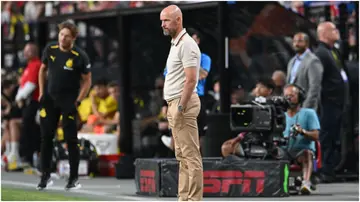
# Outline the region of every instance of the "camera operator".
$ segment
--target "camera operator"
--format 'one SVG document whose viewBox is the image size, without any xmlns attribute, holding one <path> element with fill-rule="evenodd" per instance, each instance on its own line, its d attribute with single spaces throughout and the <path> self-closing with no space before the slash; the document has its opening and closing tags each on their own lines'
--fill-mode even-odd
<svg viewBox="0 0 360 202">
<path fill-rule="evenodd" d="M 310 180 L 313 166 L 313 160 L 315 149 L 315 141 L 317 141 L 319 137 L 319 133 L 320 127 L 319 120 L 315 110 L 308 108 L 302 108 L 301 105 L 304 100 L 306 94 L 304 90 L 293 84 L 289 84 L 284 89 L 284 96 L 287 97 L 290 103 L 290 106 L 285 114 L 286 118 L 286 127 L 283 133 L 284 137 L 289 137 L 289 142 L 287 148 L 286 148 L 289 160 L 294 160 L 302 166 L 303 176 L 303 180 L 301 188 L 301 194 L 311 194 L 311 184 Z"/>
<path fill-rule="evenodd" d="M 275 85 L 272 79 L 263 78 L 258 81 L 255 88 L 254 88 L 252 92 L 248 97 L 247 99 L 255 99 L 255 97 L 263 97 L 267 98 L 271 96 L 275 88 Z M 246 133 L 240 133 L 240 135 L 232 139 L 225 141 L 222 146 L 222 154 L 224 157 L 228 156 L 232 154 L 235 154 L 239 156 L 244 156 L 244 153 L 242 148 L 240 144 L 241 139 L 245 136 Z"/>
<path fill-rule="evenodd" d="M 301 108 L 301 104 L 305 99 L 306 94 L 304 90 L 294 84 L 291 84 L 284 87 L 284 95 L 287 99 L 290 105 L 285 113 L 286 122 L 284 131 L 282 136 L 290 138 L 289 139 L 287 146 L 277 150 L 278 152 L 278 157 L 287 159 L 291 161 L 294 161 L 302 166 L 303 170 L 303 180 L 301 188 L 301 194 L 311 194 L 311 184 L 310 180 L 312 171 L 313 158 L 315 150 L 315 141 L 318 140 L 320 127 L 319 120 L 316 113 L 313 109 L 305 108 Z M 222 153 L 224 157 L 234 154 L 238 156 L 246 156 L 241 143 L 239 142 L 246 138 L 252 138 L 249 136 L 256 136 L 258 133 L 247 133 L 243 132 L 236 137 L 225 142 L 222 146 Z"/>
</svg>

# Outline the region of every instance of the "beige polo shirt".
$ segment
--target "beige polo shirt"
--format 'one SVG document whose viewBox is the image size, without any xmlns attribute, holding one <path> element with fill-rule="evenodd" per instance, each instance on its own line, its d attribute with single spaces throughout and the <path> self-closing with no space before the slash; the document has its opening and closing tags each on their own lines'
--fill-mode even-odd
<svg viewBox="0 0 360 202">
<path fill-rule="evenodd" d="M 197 44 L 193 38 L 188 34 L 184 28 L 177 37 L 171 41 L 171 46 L 170 50 L 166 64 L 167 72 L 165 79 L 164 88 L 164 100 L 169 101 L 181 97 L 182 92 L 184 87 L 185 79 L 185 75 L 184 68 L 195 67 L 197 68 L 197 74 L 196 79 L 198 80 L 199 76 L 200 66 L 201 53 L 199 48 Z M 196 94 L 196 85 L 194 91 Z"/>
</svg>

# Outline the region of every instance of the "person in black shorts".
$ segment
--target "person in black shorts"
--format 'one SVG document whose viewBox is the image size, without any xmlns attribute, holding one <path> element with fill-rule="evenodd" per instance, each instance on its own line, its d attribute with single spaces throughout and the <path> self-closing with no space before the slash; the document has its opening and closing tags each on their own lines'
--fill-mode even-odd
<svg viewBox="0 0 360 202">
<path fill-rule="evenodd" d="M 2 142 L 1 146 L 3 151 L 1 151 L 3 159 L 6 157 L 9 164 L 15 165 L 17 166 L 10 166 L 12 167 L 7 169 L 11 170 L 16 170 L 22 166 L 19 151 L 20 126 L 22 119 L 22 108 L 18 107 L 15 100 L 15 96 L 17 91 L 17 87 L 14 81 L 8 80 L 3 80 L 1 88 L 1 109 L 3 133 L 2 138 Z"/>
<path fill-rule="evenodd" d="M 87 54 L 81 49 L 74 44 L 78 31 L 76 25 L 68 21 L 59 24 L 58 42 L 49 43 L 44 49 L 42 57 L 42 63 L 39 74 L 39 84 L 40 94 L 39 98 L 40 104 L 40 124 L 42 137 L 41 150 L 41 167 L 42 173 L 41 180 L 37 188 L 40 191 L 53 183 L 50 178 L 51 170 L 51 163 L 53 147 L 53 140 L 60 116 L 62 114 L 62 124 L 64 132 L 64 137 L 68 147 L 70 170 L 70 175 L 65 190 L 81 188 L 78 180 L 79 152 L 77 134 L 77 120 L 78 116 L 77 108 L 88 93 L 91 85 L 91 74 L 90 69 L 91 65 Z"/>
</svg>

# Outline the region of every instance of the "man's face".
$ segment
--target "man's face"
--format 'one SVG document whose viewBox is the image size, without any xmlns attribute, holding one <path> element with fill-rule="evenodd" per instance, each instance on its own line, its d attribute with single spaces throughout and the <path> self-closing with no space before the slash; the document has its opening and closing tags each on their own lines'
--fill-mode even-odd
<svg viewBox="0 0 360 202">
<path fill-rule="evenodd" d="M 199 46 L 200 43 L 200 38 L 195 34 L 193 34 L 192 37 Z"/>
<path fill-rule="evenodd" d="M 72 36 L 71 32 L 68 28 L 64 28 L 62 29 L 61 29 L 58 35 L 58 41 L 61 47 L 65 48 L 69 48 L 71 46 L 75 39 L 76 38 Z"/>
<path fill-rule="evenodd" d="M 104 85 L 95 85 L 94 88 L 95 93 L 97 97 L 104 98 L 108 95 L 108 90 L 106 86 Z"/>
<path fill-rule="evenodd" d="M 244 90 L 242 89 L 237 89 L 233 91 L 231 95 L 231 103 L 234 104 L 240 103 L 243 100 L 244 96 Z"/>
<path fill-rule="evenodd" d="M 24 48 L 24 51 L 23 51 L 25 59 L 28 60 L 32 58 L 33 57 L 33 53 L 31 49 L 31 45 L 27 44 Z"/>
<path fill-rule="evenodd" d="M 296 87 L 290 86 L 284 89 L 284 96 L 287 97 L 292 104 L 297 104 L 298 102 L 298 89 Z"/>
<path fill-rule="evenodd" d="M 272 76 L 272 80 L 274 81 L 276 87 L 283 87 L 284 85 L 284 81 L 282 77 L 281 76 L 277 74 L 273 74 Z"/>
<path fill-rule="evenodd" d="M 174 37 L 176 33 L 176 31 L 178 24 L 179 19 L 177 19 L 172 16 L 171 17 L 169 13 L 163 11 L 160 15 L 160 19 L 162 23 L 161 26 L 163 30 L 163 34 L 166 36 L 169 36 Z"/>
<path fill-rule="evenodd" d="M 218 81 L 214 84 L 213 89 L 215 93 L 219 93 L 220 91 L 220 82 Z"/>
<path fill-rule="evenodd" d="M 267 97 L 271 95 L 272 92 L 273 91 L 264 85 L 260 83 L 259 83 L 257 84 L 256 85 L 255 92 L 255 96 L 257 97 L 261 96 L 263 97 Z"/>
<path fill-rule="evenodd" d="M 116 100 L 120 99 L 119 98 L 120 93 L 119 91 L 119 87 L 117 86 L 111 86 L 113 87 L 109 87 L 108 90 L 109 95 L 111 96 Z"/>
<path fill-rule="evenodd" d="M 293 41 L 293 47 L 296 53 L 301 53 L 305 52 L 305 51 L 308 47 L 308 45 L 306 41 L 304 39 L 304 35 L 302 34 L 298 34 L 294 36 Z"/>
<path fill-rule="evenodd" d="M 330 41 L 334 42 L 339 40 L 340 39 L 340 35 L 338 30 L 334 24 L 332 22 L 327 29 L 326 32 L 326 36 L 329 40 Z"/>
</svg>

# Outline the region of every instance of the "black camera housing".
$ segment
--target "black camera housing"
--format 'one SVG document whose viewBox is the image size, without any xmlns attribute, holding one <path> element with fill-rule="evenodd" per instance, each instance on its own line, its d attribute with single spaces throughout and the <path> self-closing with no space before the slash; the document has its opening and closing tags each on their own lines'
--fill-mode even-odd
<svg viewBox="0 0 360 202">
<path fill-rule="evenodd" d="M 233 131 L 249 132 L 272 133 L 281 133 L 285 128 L 285 112 L 289 106 L 289 101 L 284 97 L 276 96 L 266 100 L 266 103 L 258 103 L 254 101 L 250 103 L 243 104 L 239 104 L 231 105 L 230 116 L 230 124 Z"/>
</svg>

